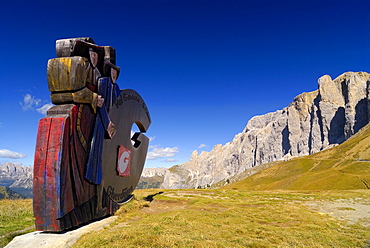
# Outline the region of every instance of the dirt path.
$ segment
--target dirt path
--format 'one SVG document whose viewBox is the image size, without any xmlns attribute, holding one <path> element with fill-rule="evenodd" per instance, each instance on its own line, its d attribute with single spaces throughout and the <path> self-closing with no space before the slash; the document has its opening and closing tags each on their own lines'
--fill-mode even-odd
<svg viewBox="0 0 370 248">
<path fill-rule="evenodd" d="M 366 227 L 370 227 L 370 200 L 361 198 L 354 199 L 340 199 L 332 201 L 314 201 L 302 203 L 307 206 L 312 210 L 316 211 L 323 214 L 327 214 L 337 219 L 347 221 L 348 224 L 353 224 L 358 223 Z"/>
</svg>

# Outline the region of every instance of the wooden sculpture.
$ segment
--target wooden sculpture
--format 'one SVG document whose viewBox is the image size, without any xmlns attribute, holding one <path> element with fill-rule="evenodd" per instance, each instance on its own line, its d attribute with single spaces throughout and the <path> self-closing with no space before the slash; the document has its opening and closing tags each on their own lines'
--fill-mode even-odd
<svg viewBox="0 0 370 248">
<path fill-rule="evenodd" d="M 56 44 L 57 57 L 48 61 L 47 71 L 48 85 L 51 95 L 52 104 L 55 104 L 39 122 L 34 163 L 34 196 L 33 205 L 37 231 L 62 231 L 114 213 L 125 200 L 130 197 L 138 182 L 143 168 L 149 143 L 149 139 L 143 134 L 149 127 L 151 120 L 146 104 L 137 92 L 129 89 L 120 90 L 116 82 L 120 72 L 120 68 L 116 66 L 115 48 L 108 46 L 97 46 L 91 38 L 57 39 Z M 134 123 L 139 127 L 140 131 L 131 136 L 131 130 Z"/>
</svg>

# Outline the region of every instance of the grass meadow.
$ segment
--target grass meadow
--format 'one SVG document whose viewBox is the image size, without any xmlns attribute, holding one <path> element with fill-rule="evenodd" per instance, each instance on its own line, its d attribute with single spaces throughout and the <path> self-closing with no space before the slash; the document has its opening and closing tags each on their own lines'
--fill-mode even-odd
<svg viewBox="0 0 370 248">
<path fill-rule="evenodd" d="M 170 190 L 148 189 L 146 190 L 136 190 L 134 199 L 121 207 L 117 213 L 118 218 L 113 224 L 101 230 L 92 232 L 81 237 L 73 247 L 370 247 L 370 218 L 358 218 L 354 221 L 347 218 L 345 213 L 356 215 L 356 204 L 364 208 L 365 214 L 370 212 L 370 190 L 296 191 L 281 190 L 267 191 L 259 191 L 228 189 Z M 35 230 L 32 209 L 32 200 L 0 200 L 0 247 L 5 246 L 15 236 Z M 320 212 L 320 208 L 312 208 L 313 204 L 335 203 L 336 202 L 349 202 L 348 206 L 340 205 L 326 212 Z M 345 216 L 335 216 L 336 211 L 340 212 Z"/>
<path fill-rule="evenodd" d="M 32 204 L 32 200 L 30 199 L 11 200 L 7 199 L 2 199 L 0 202 L 0 247 L 4 247 L 8 243 L 17 235 L 24 234 L 28 232 L 35 231 Z"/>
<path fill-rule="evenodd" d="M 115 223 L 103 230 L 93 232 L 82 237 L 73 247 L 370 247 L 370 219 L 365 218 L 351 223 L 345 219 L 332 217 L 330 213 L 323 213 L 308 207 L 306 203 L 318 202 L 347 201 L 353 203 L 357 202 L 370 207 L 370 192 L 366 190 L 344 191 L 251 191 L 229 190 L 166 190 L 160 191 L 154 190 L 135 190 L 135 199 L 121 207 L 117 214 L 119 217 Z M 343 211 L 354 211 L 354 209 L 341 207 Z"/>
</svg>

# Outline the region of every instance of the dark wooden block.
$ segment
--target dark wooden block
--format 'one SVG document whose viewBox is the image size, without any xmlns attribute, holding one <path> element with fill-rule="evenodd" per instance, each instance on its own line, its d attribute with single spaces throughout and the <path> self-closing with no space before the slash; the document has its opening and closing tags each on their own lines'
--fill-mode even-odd
<svg viewBox="0 0 370 248">
<path fill-rule="evenodd" d="M 73 96 L 71 92 L 64 92 L 62 93 L 52 93 L 50 94 L 51 102 L 56 105 L 63 104 L 73 103 Z"/>
</svg>

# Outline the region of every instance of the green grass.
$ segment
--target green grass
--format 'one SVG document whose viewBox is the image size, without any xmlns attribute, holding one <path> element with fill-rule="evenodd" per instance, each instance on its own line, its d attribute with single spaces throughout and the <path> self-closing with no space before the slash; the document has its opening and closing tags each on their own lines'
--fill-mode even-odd
<svg viewBox="0 0 370 248">
<path fill-rule="evenodd" d="M 153 197 L 154 201 L 148 203 L 141 198 L 157 192 L 153 190 L 135 190 L 136 199 L 121 208 L 117 214 L 119 217 L 115 224 L 101 231 L 91 233 L 82 237 L 74 247 L 235 247 L 363 247 L 370 240 L 370 230 L 359 223 L 350 225 L 343 221 L 335 219 L 328 215 L 311 210 L 303 204 L 306 202 L 341 199 L 369 199 L 370 191 L 322 191 L 318 192 L 302 191 L 259 191 L 219 190 L 165 190 L 163 194 L 158 194 Z"/>
<path fill-rule="evenodd" d="M 35 230 L 34 226 L 34 222 L 32 204 L 32 199 L 12 200 L 4 199 L 0 201 L 0 247 L 4 246 L 13 239 L 16 235 L 27 233 Z"/>
<path fill-rule="evenodd" d="M 168 190 L 148 189 L 135 191 L 135 199 L 124 205 L 117 212 L 118 219 L 108 227 L 82 236 L 73 247 L 365 247 L 370 245 L 370 228 L 366 228 L 364 224 L 370 225 L 370 219 L 364 219 L 354 224 L 317 211 L 309 208 L 306 203 L 346 201 L 353 203 L 370 204 L 370 190 L 304 191 L 291 191 L 285 190 L 263 191 L 221 189 L 209 190 Z M 6 245 L 15 235 L 23 234 L 14 231 L 23 230 L 33 225 L 32 208 L 32 200 L 0 200 L 1 246 Z M 357 210 L 351 206 L 347 207 L 341 205 L 338 209 L 352 212 Z M 33 228 L 23 232 L 33 231 Z M 149 202 L 145 199 L 154 199 Z"/>
</svg>

